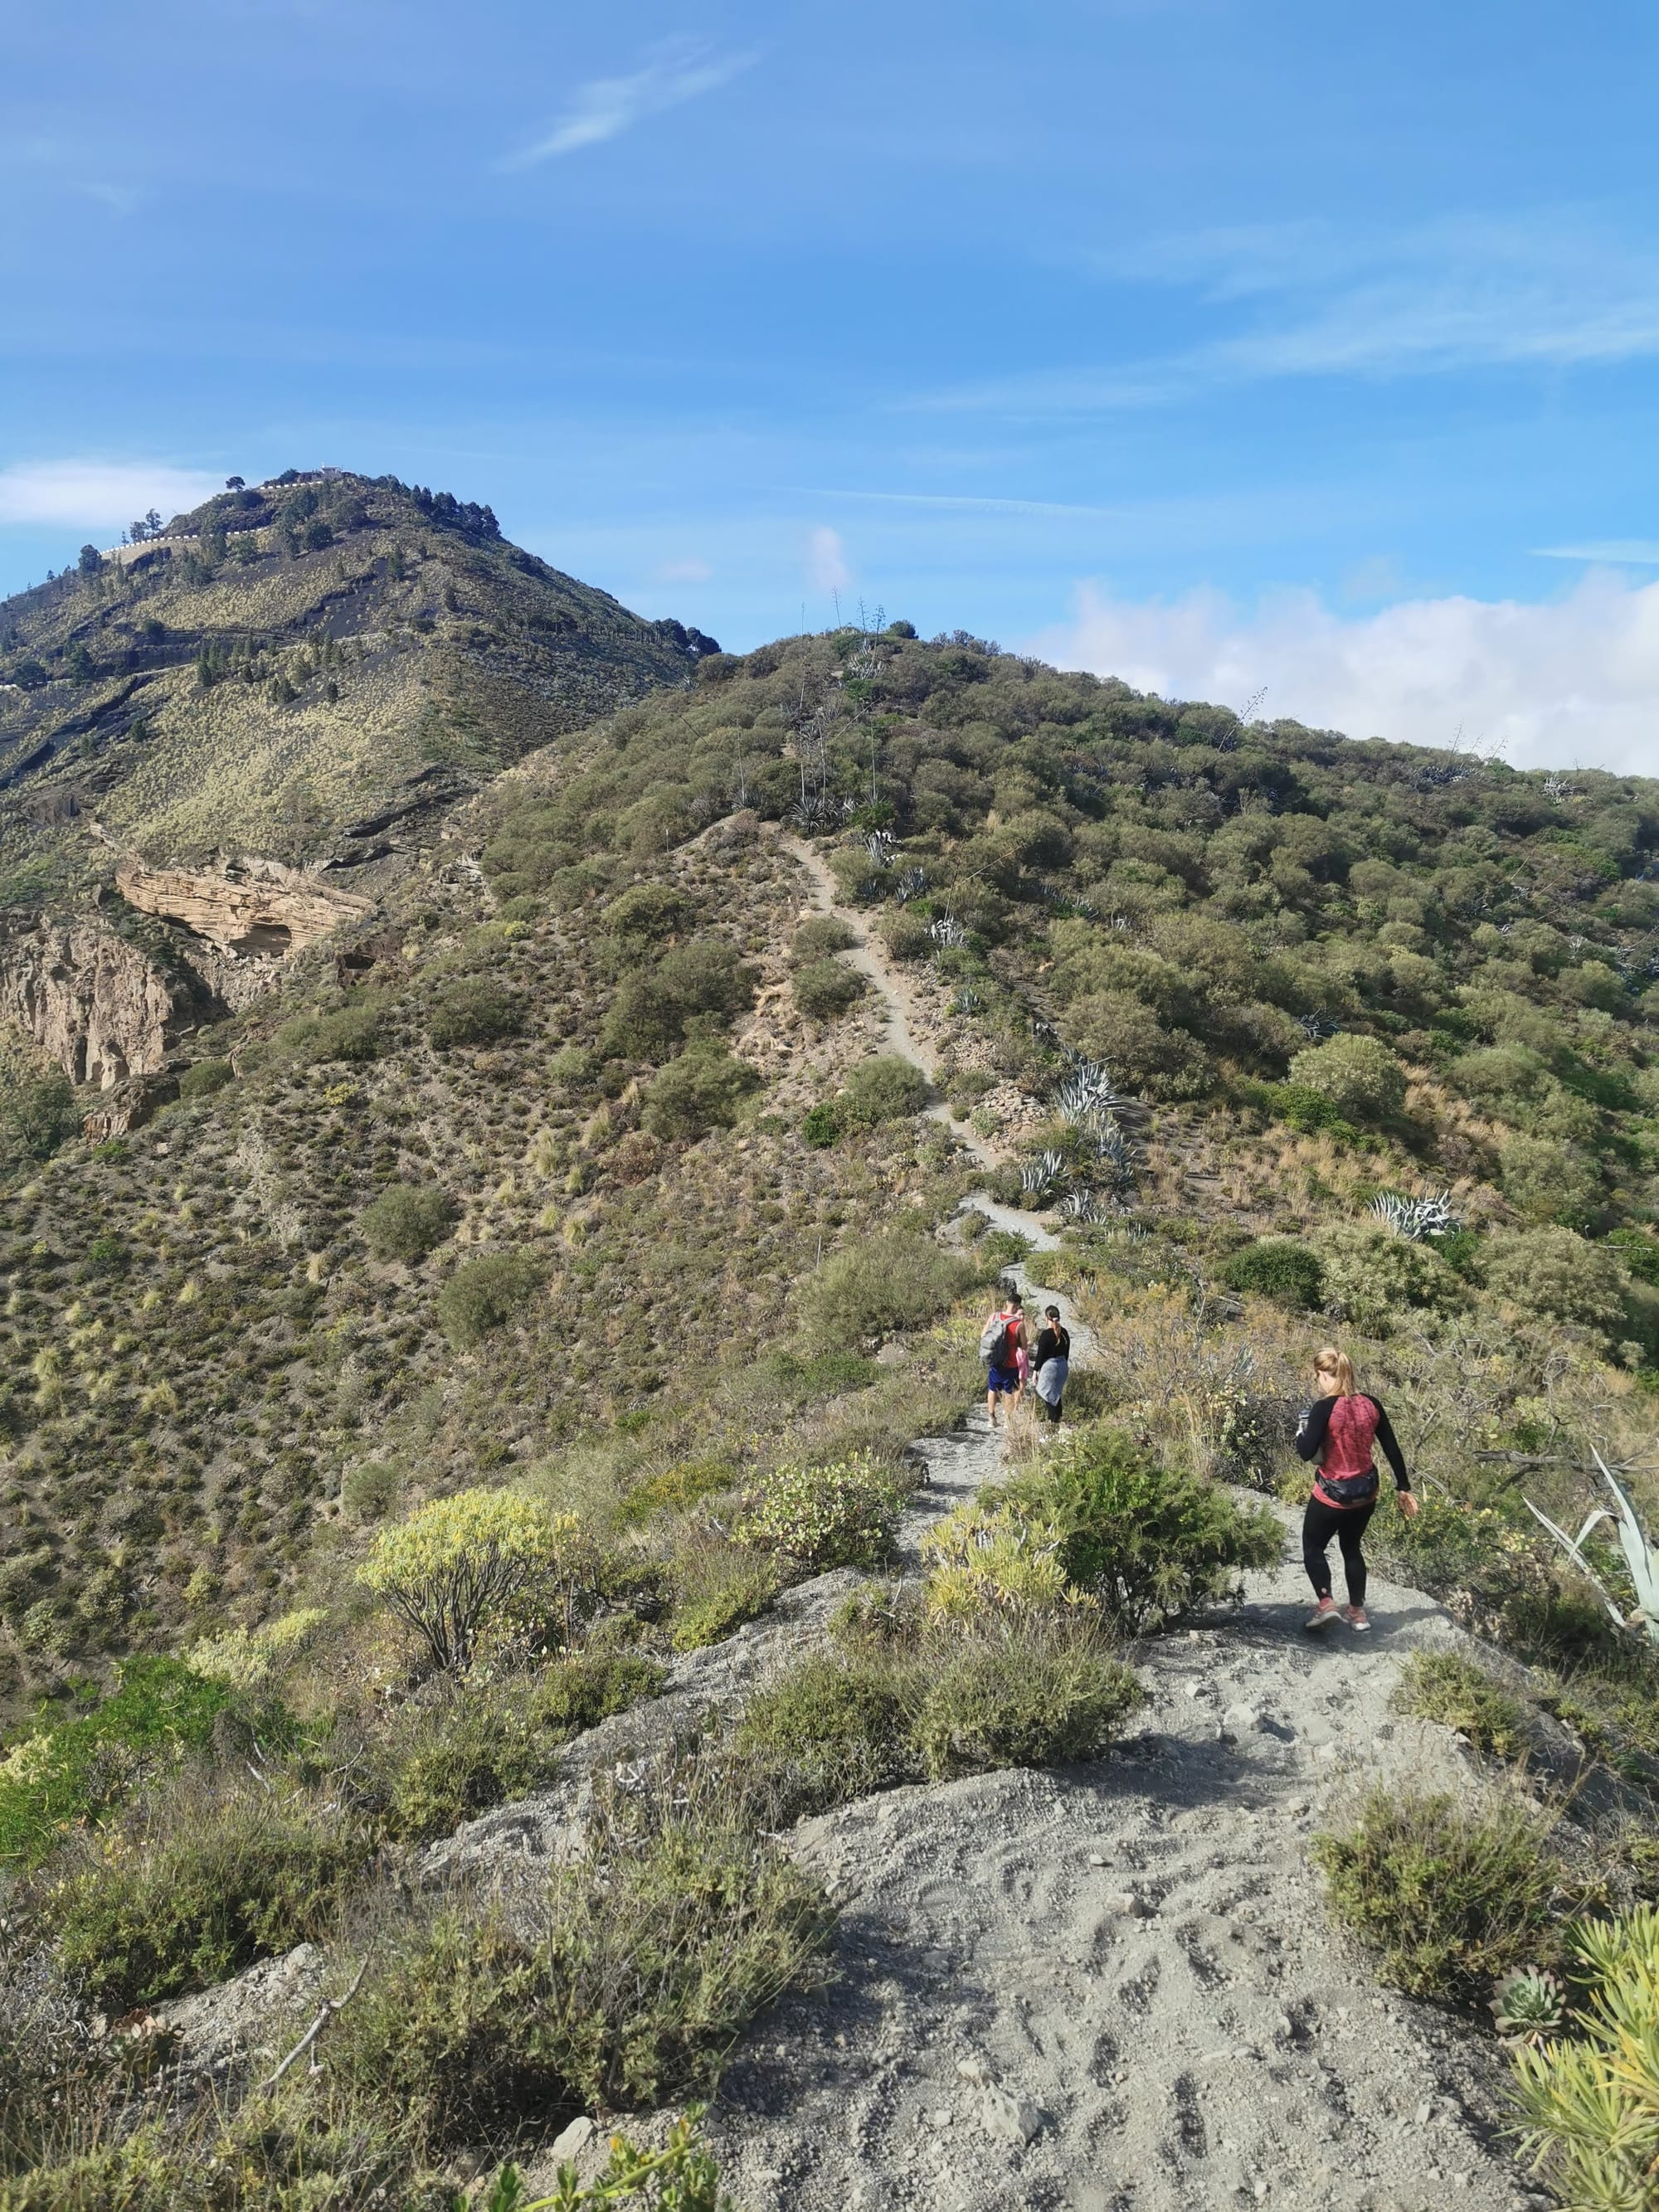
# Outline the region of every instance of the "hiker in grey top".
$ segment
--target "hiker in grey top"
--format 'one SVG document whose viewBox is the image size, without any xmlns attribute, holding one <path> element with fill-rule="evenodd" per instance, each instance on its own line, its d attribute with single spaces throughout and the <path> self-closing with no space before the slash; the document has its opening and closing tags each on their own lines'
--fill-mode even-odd
<svg viewBox="0 0 1659 2212">
<path fill-rule="evenodd" d="M 997 1408 L 1000 1397 L 1013 1404 L 1023 1390 L 1018 1355 L 1027 1342 L 1022 1297 L 1017 1290 L 1009 1290 L 1001 1307 L 987 1320 L 980 1341 L 980 1357 L 986 1361 L 988 1416 L 993 1430 L 998 1426 Z"/>
<path fill-rule="evenodd" d="M 1057 1425 L 1060 1423 L 1063 1397 L 1069 1372 L 1070 1339 L 1057 1306 L 1050 1305 L 1045 1310 L 1045 1326 L 1039 1334 L 1033 1358 L 1033 1389 L 1039 1405 L 1038 1419 Z"/>
</svg>

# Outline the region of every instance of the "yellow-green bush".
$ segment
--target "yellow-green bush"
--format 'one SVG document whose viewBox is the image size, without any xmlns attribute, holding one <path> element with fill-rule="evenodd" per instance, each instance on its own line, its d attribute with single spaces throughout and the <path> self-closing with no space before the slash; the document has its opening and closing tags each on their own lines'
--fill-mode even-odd
<svg viewBox="0 0 1659 2212">
<path fill-rule="evenodd" d="M 520 1493 L 477 1488 L 430 1502 L 398 1525 L 380 1531 L 356 1579 L 387 1603 L 416 1631 L 437 1668 L 460 1671 L 471 1664 L 483 1635 L 542 1632 L 568 1646 L 591 1601 L 596 1564 L 592 1550 L 573 1516 L 556 1516 Z"/>
<path fill-rule="evenodd" d="M 846 1566 L 872 1568 L 892 1557 L 902 1494 L 890 1475 L 867 1451 L 841 1462 L 817 1465 L 784 1464 L 764 1476 L 746 1514 L 733 1532 L 738 1542 L 786 1558 L 799 1574 L 812 1575 Z"/>
<path fill-rule="evenodd" d="M 970 1622 L 995 1612 L 1014 1616 L 1060 1610 L 1083 1601 L 1067 1578 L 1064 1556 L 1065 1531 L 1057 1519 L 1034 1517 L 1008 1504 L 992 1506 L 975 1503 L 957 1508 L 924 1535 L 921 1552 L 927 1568 L 925 1588 L 927 1611 L 936 1619 Z"/>
</svg>

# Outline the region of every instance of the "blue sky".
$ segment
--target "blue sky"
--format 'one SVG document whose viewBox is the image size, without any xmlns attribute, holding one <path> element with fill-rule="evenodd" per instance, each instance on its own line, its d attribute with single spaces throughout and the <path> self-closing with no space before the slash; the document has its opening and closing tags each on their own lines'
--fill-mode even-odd
<svg viewBox="0 0 1659 2212">
<path fill-rule="evenodd" d="M 1637 5 L 1479 0 L 1363 11 L 1284 0 L 1031 0 L 1020 6 L 850 0 L 840 9 L 343 0 L 87 0 L 74 11 L 11 9 L 0 30 L 0 588 L 30 581 L 141 509 L 222 479 L 331 460 L 490 501 L 509 534 L 650 614 L 678 613 L 738 648 L 865 603 L 933 629 L 958 625 L 1150 684 L 1367 732 L 1659 769 L 1659 242 L 1650 142 L 1659 16 Z"/>
</svg>

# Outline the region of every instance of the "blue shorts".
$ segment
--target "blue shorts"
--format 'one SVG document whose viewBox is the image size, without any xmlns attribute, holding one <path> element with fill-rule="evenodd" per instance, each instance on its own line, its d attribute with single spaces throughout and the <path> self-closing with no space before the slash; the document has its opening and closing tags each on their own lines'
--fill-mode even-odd
<svg viewBox="0 0 1659 2212">
<path fill-rule="evenodd" d="M 1020 1388 L 1018 1370 L 1015 1367 L 1003 1368 L 993 1364 L 987 1367 L 987 1385 L 988 1393 L 1014 1395 Z"/>
</svg>

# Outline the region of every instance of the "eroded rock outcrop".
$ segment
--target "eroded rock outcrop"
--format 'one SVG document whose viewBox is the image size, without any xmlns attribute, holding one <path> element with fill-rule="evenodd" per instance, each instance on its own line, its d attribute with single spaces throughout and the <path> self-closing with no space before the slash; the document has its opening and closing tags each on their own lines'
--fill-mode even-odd
<svg viewBox="0 0 1659 2212">
<path fill-rule="evenodd" d="M 304 872 L 270 859 L 249 856 L 213 871 L 157 870 L 136 861 L 125 861 L 117 870 L 117 888 L 132 908 L 180 926 L 231 958 L 272 961 L 306 948 L 346 921 L 362 919 L 374 912 L 373 901 L 319 884 Z"/>
<path fill-rule="evenodd" d="M 132 1078 L 160 1073 L 177 1031 L 200 1017 L 195 997 L 186 979 L 169 977 L 137 947 L 94 918 L 63 922 L 36 915 L 0 935 L 0 1021 L 8 1021 L 58 1061 L 72 1080 L 108 1091 Z"/>
</svg>

